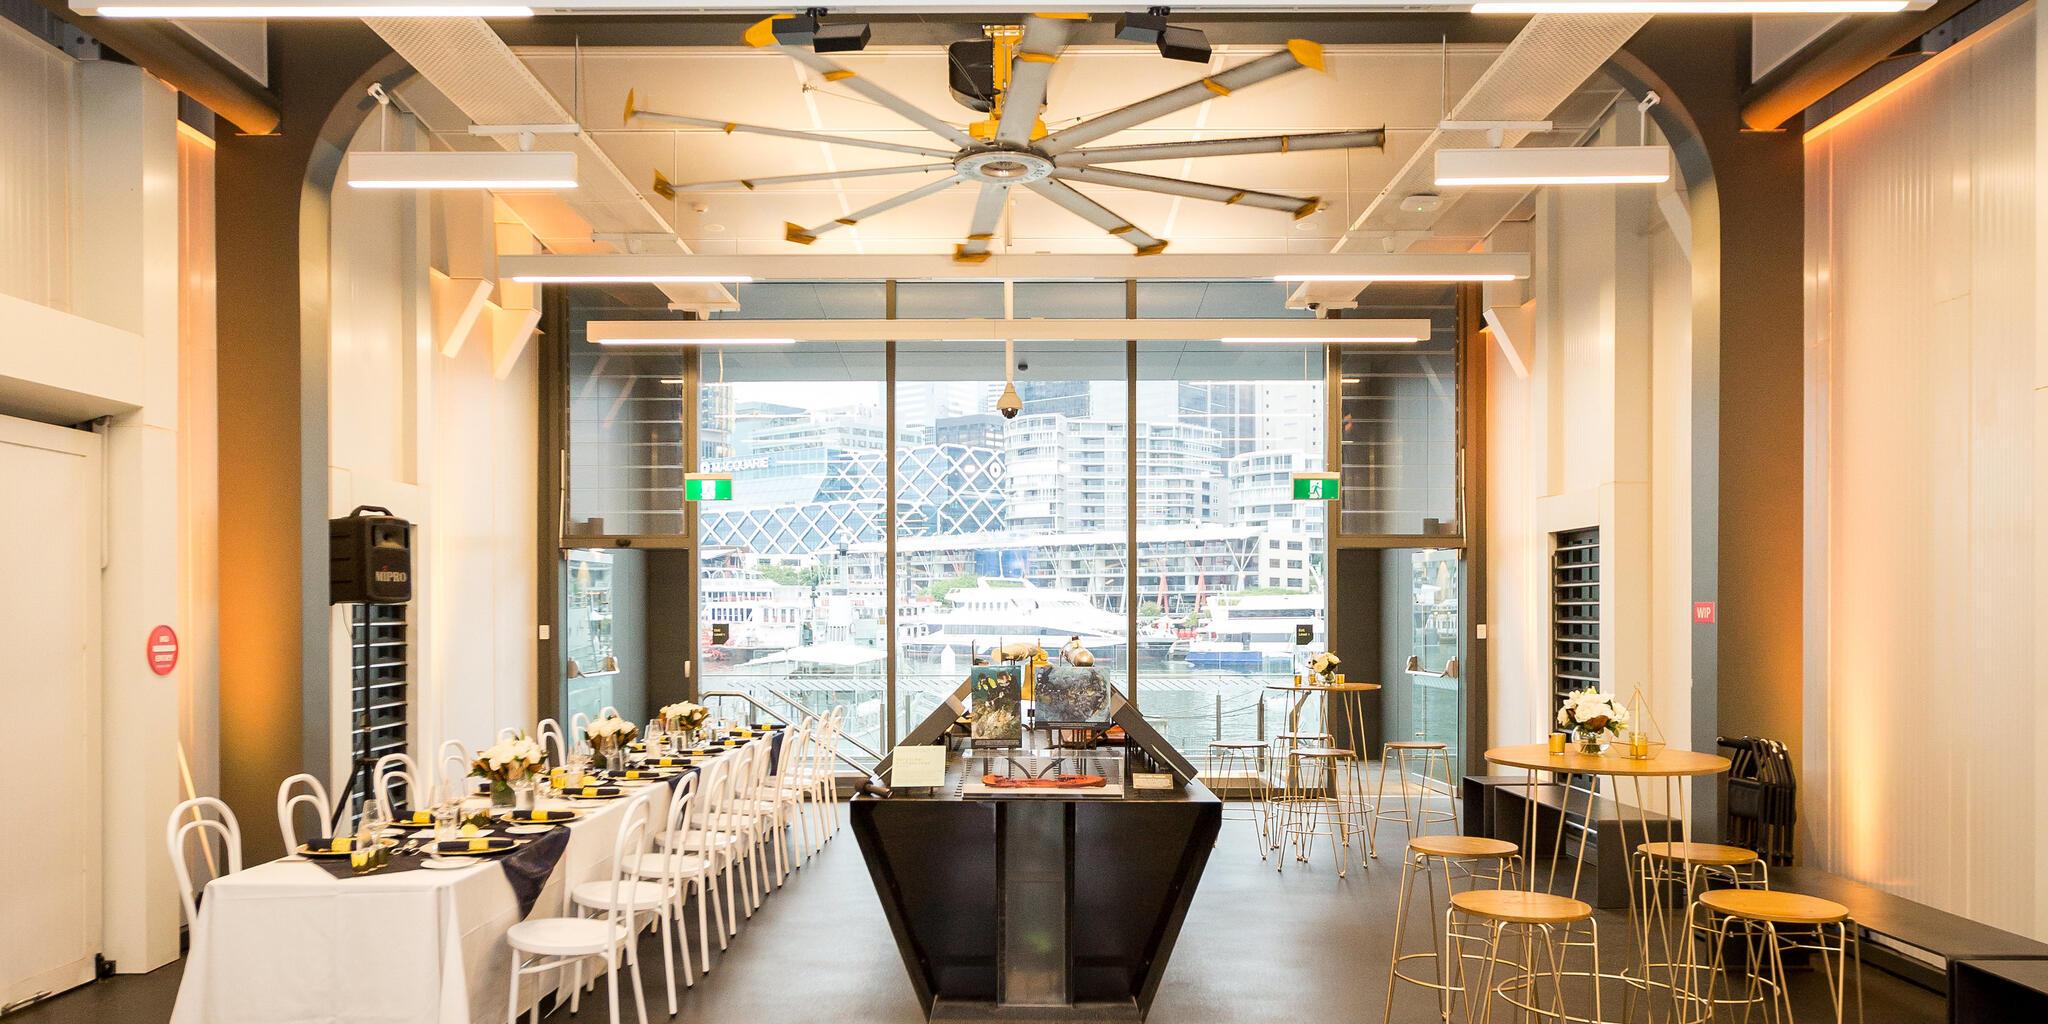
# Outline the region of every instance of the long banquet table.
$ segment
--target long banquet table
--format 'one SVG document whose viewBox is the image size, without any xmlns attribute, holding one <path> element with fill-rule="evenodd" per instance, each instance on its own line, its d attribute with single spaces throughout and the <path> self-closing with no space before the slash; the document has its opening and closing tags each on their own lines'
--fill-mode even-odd
<svg viewBox="0 0 2048 1024">
<path fill-rule="evenodd" d="M 504 1020 L 510 958 L 505 933 L 523 918 L 514 892 L 495 858 L 481 858 L 470 867 L 338 878 L 313 861 L 274 860 L 215 880 L 207 886 L 172 1017 L 173 1024 L 457 1024 Z M 568 886 L 607 877 L 629 796 L 598 803 L 541 798 L 540 809 L 579 809 L 584 815 L 570 825 L 569 844 L 527 916 L 560 916 Z M 554 990 L 560 973 L 535 975 L 522 982 L 521 1009 Z"/>
</svg>

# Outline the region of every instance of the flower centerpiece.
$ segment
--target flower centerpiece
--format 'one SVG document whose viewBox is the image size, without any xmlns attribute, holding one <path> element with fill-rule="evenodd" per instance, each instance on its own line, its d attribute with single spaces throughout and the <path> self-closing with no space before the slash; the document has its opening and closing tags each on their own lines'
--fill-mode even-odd
<svg viewBox="0 0 2048 1024">
<path fill-rule="evenodd" d="M 1318 683 L 1326 685 L 1334 682 L 1337 671 L 1341 666 L 1341 659 L 1334 652 L 1322 651 L 1311 656 L 1308 661 L 1308 668 Z"/>
<path fill-rule="evenodd" d="M 613 714 L 590 721 L 585 728 L 586 736 L 594 752 L 605 759 L 607 770 L 614 771 L 623 770 L 626 747 L 638 733 L 638 726 Z"/>
<path fill-rule="evenodd" d="M 1581 752 L 1591 754 L 1603 753 L 1611 737 L 1619 735 L 1629 723 L 1629 713 L 1611 696 L 1592 688 L 1567 694 L 1556 717 L 1558 727 L 1573 734 Z"/>
<path fill-rule="evenodd" d="M 531 800 L 531 788 L 518 785 L 529 781 L 545 769 L 546 751 L 541 744 L 521 733 L 516 736 L 501 740 L 477 754 L 471 764 L 469 775 L 487 780 L 490 784 L 493 807 L 514 808 L 522 795 Z"/>
<path fill-rule="evenodd" d="M 662 728 L 666 733 L 686 735 L 693 745 L 699 741 L 697 734 L 708 721 L 709 711 L 707 707 L 688 701 L 683 701 L 662 707 L 658 713 Z"/>
</svg>

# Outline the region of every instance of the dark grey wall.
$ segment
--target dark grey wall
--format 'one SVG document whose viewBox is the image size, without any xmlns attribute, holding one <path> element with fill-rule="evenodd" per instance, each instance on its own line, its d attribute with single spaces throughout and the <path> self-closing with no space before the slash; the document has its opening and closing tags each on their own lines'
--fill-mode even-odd
<svg viewBox="0 0 2048 1024">
<path fill-rule="evenodd" d="M 1388 683 L 1382 663 L 1380 552 L 1364 549 L 1339 549 L 1334 552 L 1335 568 L 1330 577 L 1332 614 L 1329 631 L 1331 647 L 1344 661 L 1345 673 L 1349 681 Z M 1337 746 L 1376 754 L 1381 743 L 1384 691 L 1359 697 L 1361 737 L 1345 734 L 1343 715 L 1331 715 Z M 1269 733 L 1285 727 L 1269 721 Z"/>
<path fill-rule="evenodd" d="M 694 689 L 685 673 L 694 654 L 698 631 L 691 604 L 694 586 L 688 549 L 647 550 L 645 618 L 646 673 L 645 684 L 649 713 L 661 706 L 690 698 Z"/>
</svg>

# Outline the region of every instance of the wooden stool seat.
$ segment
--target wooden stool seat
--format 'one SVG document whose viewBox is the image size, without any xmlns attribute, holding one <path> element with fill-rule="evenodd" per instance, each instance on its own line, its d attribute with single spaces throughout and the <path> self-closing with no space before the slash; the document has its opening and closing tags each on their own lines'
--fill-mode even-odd
<svg viewBox="0 0 2048 1024">
<path fill-rule="evenodd" d="M 1452 906 L 1463 913 L 1517 924 L 1560 925 L 1590 919 L 1594 910 L 1589 904 L 1576 899 L 1540 892 L 1506 889 L 1502 890 L 1469 890 L 1454 894 L 1451 899 Z"/>
<path fill-rule="evenodd" d="M 1427 741 L 1390 741 L 1383 744 L 1385 749 L 1432 750 L 1443 750 L 1448 748 L 1444 742 Z"/>
<path fill-rule="evenodd" d="M 1516 844 L 1498 839 L 1457 835 L 1425 835 L 1412 838 L 1408 848 L 1413 852 L 1431 856 L 1465 858 L 1501 858 L 1515 855 L 1519 849 Z"/>
<path fill-rule="evenodd" d="M 1756 862 L 1759 858 L 1755 852 L 1744 848 L 1718 844 L 1690 842 L 1649 842 L 1638 845 L 1637 851 L 1650 858 L 1716 866 L 1738 866 Z"/>
<path fill-rule="evenodd" d="M 1714 912 L 1733 917 L 1776 924 L 1809 925 L 1831 924 L 1847 920 L 1850 911 L 1840 903 L 1795 893 L 1755 889 L 1715 889 L 1699 894 L 1698 903 Z"/>
<path fill-rule="evenodd" d="M 1331 734 L 1324 732 L 1283 732 L 1275 734 L 1277 740 L 1319 740 L 1326 741 L 1331 738 Z"/>
<path fill-rule="evenodd" d="M 1329 747 L 1304 747 L 1294 749 L 1289 752 L 1290 757 L 1319 758 L 1341 758 L 1354 756 L 1352 751 L 1348 749 Z"/>
<path fill-rule="evenodd" d="M 1264 749 L 1267 745 L 1262 741 L 1211 741 L 1208 745 L 1211 749 L 1226 750 L 1257 750 Z"/>
</svg>

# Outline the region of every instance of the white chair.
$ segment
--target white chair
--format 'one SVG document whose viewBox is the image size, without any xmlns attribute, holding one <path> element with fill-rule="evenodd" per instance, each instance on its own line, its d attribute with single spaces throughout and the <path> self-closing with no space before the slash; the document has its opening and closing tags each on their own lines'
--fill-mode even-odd
<svg viewBox="0 0 2048 1024">
<path fill-rule="evenodd" d="M 166 842 L 179 889 L 184 917 L 189 927 L 196 932 L 199 926 L 197 896 L 185 855 L 187 836 L 199 832 L 203 849 L 210 864 L 214 863 L 211 850 L 205 845 L 217 836 L 225 849 L 226 871 L 216 871 L 214 878 L 224 877 L 242 870 L 242 847 L 238 822 L 230 808 L 221 800 L 211 797 L 197 797 L 180 803 L 172 811 L 166 826 Z M 212 811 L 217 817 L 207 817 L 201 812 Z"/>
<path fill-rule="evenodd" d="M 644 852 L 633 855 L 625 867 L 627 875 L 638 880 L 630 897 L 637 901 L 651 895 L 660 897 L 657 905 L 639 907 L 658 916 L 664 956 L 669 1016 L 677 1014 L 674 957 L 676 948 L 681 950 L 686 987 L 694 985 L 695 978 L 682 917 L 686 880 L 677 872 L 678 862 L 688 855 L 675 852 Z M 659 833 L 672 836 L 682 827 L 694 793 L 697 776 L 692 774 L 677 780 L 670 797 Z M 600 883 L 586 883 L 573 889 L 571 898 L 586 909 L 606 909 L 604 894 L 593 887 Z M 650 786 L 642 794 L 651 811 L 663 787 Z M 700 893 L 700 936 L 704 931 L 702 897 Z"/>
<path fill-rule="evenodd" d="M 439 757 L 439 779 L 446 781 L 452 780 L 460 782 L 468 778 L 474 759 L 469 749 L 460 740 L 450 739 L 441 743 Z"/>
<path fill-rule="evenodd" d="M 496 740 L 500 742 L 516 739 L 520 734 L 520 730 L 515 727 L 508 726 L 500 729 L 497 734 Z"/>
<path fill-rule="evenodd" d="M 429 796 L 422 788 L 426 780 L 412 757 L 405 753 L 392 753 L 380 757 L 373 765 L 371 793 L 386 820 L 394 819 L 397 814 L 397 807 L 390 797 L 390 787 L 394 780 L 403 785 L 408 803 L 419 803 Z"/>
<path fill-rule="evenodd" d="M 784 731 L 778 757 L 770 740 L 773 773 L 765 777 L 760 788 L 749 795 L 756 801 L 752 808 L 766 816 L 767 835 L 773 846 L 779 883 L 786 879 L 790 866 L 788 843 L 796 843 L 798 858 L 808 857 L 811 850 L 811 818 L 805 814 L 805 805 L 815 795 L 807 770 L 811 729 L 815 721 L 815 717 Z"/>
<path fill-rule="evenodd" d="M 519 984 L 521 976 L 577 967 L 578 975 L 585 959 L 598 958 L 604 960 L 610 1024 L 620 1024 L 618 969 L 622 957 L 630 969 L 632 994 L 641 1024 L 647 1021 L 639 968 L 634 950 L 639 930 L 635 921 L 639 903 L 632 895 L 637 882 L 626 877 L 624 867 L 628 858 L 638 854 L 647 841 L 649 801 L 636 797 L 629 804 L 615 842 L 610 878 L 574 887 L 578 891 L 589 890 L 607 905 L 599 917 L 568 916 L 570 892 L 565 892 L 565 917 L 530 918 L 512 926 L 505 936 L 513 954 L 506 1023 L 516 1024 L 519 1008 Z M 571 984 L 571 1015 L 579 1010 L 582 989 L 580 977 Z M 540 999 L 536 998 L 532 1013 L 533 1024 L 540 1024 Z"/>
<path fill-rule="evenodd" d="M 684 960 L 686 984 L 694 985 L 687 933 L 682 927 L 682 912 L 693 895 L 697 909 L 699 958 L 706 974 L 711 968 L 709 941 L 715 922 L 721 951 L 727 947 L 725 900 L 721 899 L 717 881 L 728 858 L 707 851 L 685 852 L 676 837 L 693 830 L 703 830 L 711 805 L 710 797 L 716 793 L 726 775 L 716 763 L 678 781 L 670 806 L 669 823 L 662 845 L 665 851 L 641 855 L 630 867 L 638 877 L 665 877 L 672 886 L 679 941 Z"/>
<path fill-rule="evenodd" d="M 714 918 L 721 951 L 727 948 L 727 937 L 737 932 L 739 906 L 747 893 L 736 879 L 745 860 L 746 838 L 743 831 L 733 828 L 732 790 L 741 774 L 742 762 L 737 753 L 717 757 L 700 770 L 694 809 L 687 821 L 671 835 L 656 836 L 663 849 L 697 856 L 703 860 L 710 875 L 708 883 L 724 919 Z M 710 966 L 708 948 L 700 931 L 703 970 L 708 973 Z M 722 875 L 725 888 L 721 898 L 714 889 Z"/>
<path fill-rule="evenodd" d="M 560 723 L 552 718 L 543 718 L 538 724 L 536 732 L 537 740 L 548 754 L 550 765 L 558 767 L 567 765 L 568 746 Z"/>
<path fill-rule="evenodd" d="M 598 717 L 603 718 L 611 718 L 622 717 L 615 706 L 606 705 L 601 709 Z"/>
<path fill-rule="evenodd" d="M 590 721 L 589 716 L 579 711 L 572 715 L 568 735 L 573 736 L 574 740 L 565 739 L 572 750 L 577 744 L 587 741 L 587 727 Z"/>
<path fill-rule="evenodd" d="M 297 849 L 300 844 L 295 826 L 294 813 L 298 805 L 305 804 L 311 806 L 323 831 L 329 828 L 332 809 L 324 784 L 314 775 L 301 773 L 287 779 L 280 785 L 277 801 L 278 822 L 287 859 L 299 859 Z M 294 785 L 303 785 L 307 791 L 293 794 Z"/>
</svg>

